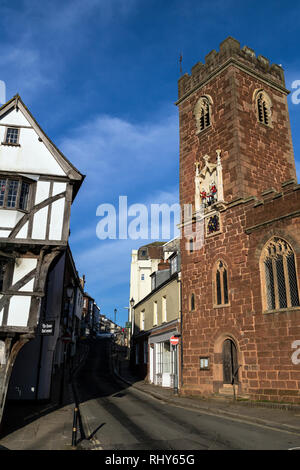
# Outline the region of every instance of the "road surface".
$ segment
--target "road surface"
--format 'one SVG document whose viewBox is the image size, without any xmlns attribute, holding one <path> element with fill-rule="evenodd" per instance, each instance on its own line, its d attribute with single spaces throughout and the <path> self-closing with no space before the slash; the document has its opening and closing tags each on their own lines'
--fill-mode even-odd
<svg viewBox="0 0 300 470">
<path fill-rule="evenodd" d="M 226 417 L 212 416 L 205 413 L 168 404 L 154 398 L 115 379 L 110 373 L 109 360 L 109 340 L 99 339 L 92 342 L 88 358 L 77 379 L 77 383 L 81 403 L 80 407 L 89 431 L 87 438 L 91 438 L 100 445 L 103 450 L 223 450 L 242 449 L 246 450 L 279 449 L 287 449 L 300 446 L 300 434 L 272 429 L 265 426 L 245 422 Z"/>
</svg>

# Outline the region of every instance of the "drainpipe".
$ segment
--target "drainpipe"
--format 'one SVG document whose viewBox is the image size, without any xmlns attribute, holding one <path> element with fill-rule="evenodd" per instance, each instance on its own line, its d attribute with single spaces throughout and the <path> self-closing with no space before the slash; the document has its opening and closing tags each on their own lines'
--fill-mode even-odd
<svg viewBox="0 0 300 470">
<path fill-rule="evenodd" d="M 180 348 L 180 378 L 181 388 L 183 385 L 183 344 L 182 325 L 182 287 L 181 276 L 181 272 L 178 273 L 179 291 L 179 298 L 180 318 L 180 331 L 181 335 Z"/>
</svg>

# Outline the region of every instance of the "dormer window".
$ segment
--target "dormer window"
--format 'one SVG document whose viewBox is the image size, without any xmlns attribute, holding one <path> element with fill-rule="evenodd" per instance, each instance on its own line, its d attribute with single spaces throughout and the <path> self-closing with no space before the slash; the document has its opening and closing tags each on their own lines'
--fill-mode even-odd
<svg viewBox="0 0 300 470">
<path fill-rule="evenodd" d="M 6 134 L 4 144 L 13 145 L 19 145 L 19 139 L 20 129 L 16 127 L 9 127 L 7 128 L 6 129 Z"/>
<path fill-rule="evenodd" d="M 0 181 L 0 208 L 7 209 L 16 209 L 27 210 L 29 195 L 30 188 L 30 184 L 25 181 L 21 179 L 1 178 Z"/>
</svg>

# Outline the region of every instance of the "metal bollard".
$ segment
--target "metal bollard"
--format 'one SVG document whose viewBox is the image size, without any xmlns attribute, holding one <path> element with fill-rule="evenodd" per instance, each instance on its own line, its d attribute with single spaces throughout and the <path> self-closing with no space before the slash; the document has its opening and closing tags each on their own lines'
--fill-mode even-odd
<svg viewBox="0 0 300 470">
<path fill-rule="evenodd" d="M 77 434 L 77 423 L 78 413 L 78 409 L 76 406 L 74 409 L 73 417 L 73 421 L 72 438 L 72 448 L 76 448 Z"/>
</svg>

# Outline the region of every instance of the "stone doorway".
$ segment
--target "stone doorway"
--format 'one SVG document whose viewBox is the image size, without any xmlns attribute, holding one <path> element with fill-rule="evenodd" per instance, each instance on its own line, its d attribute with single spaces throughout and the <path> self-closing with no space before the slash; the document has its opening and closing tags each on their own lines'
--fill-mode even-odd
<svg viewBox="0 0 300 470">
<path fill-rule="evenodd" d="M 223 370 L 223 384 L 225 385 L 229 384 L 233 385 L 234 384 L 238 384 L 238 369 L 239 367 L 238 362 L 237 349 L 235 343 L 230 339 L 226 339 L 223 344 L 222 354 Z"/>
</svg>

